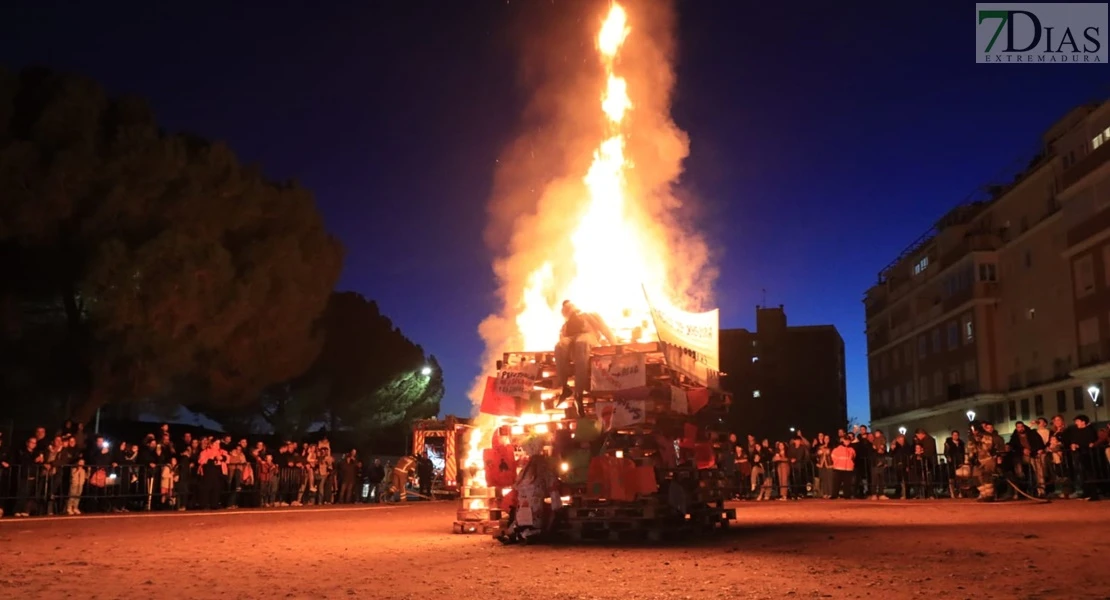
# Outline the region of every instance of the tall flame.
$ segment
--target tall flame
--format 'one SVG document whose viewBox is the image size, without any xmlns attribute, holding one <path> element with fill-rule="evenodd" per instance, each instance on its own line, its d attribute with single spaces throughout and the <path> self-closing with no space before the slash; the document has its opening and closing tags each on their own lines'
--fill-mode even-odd
<svg viewBox="0 0 1110 600">
<path fill-rule="evenodd" d="M 610 3 L 593 44 L 599 66 L 592 93 L 585 89 L 558 90 L 542 85 L 534 105 L 552 112 L 545 126 L 539 126 L 518 140 L 502 163 L 490 212 L 493 218 L 487 240 L 502 253 L 494 266 L 500 282 L 504 313 L 489 317 L 479 329 L 487 343 L 487 367 L 505 351 L 550 351 L 559 339 L 561 301 L 570 299 L 583 310 L 598 313 L 623 342 L 655 339 L 643 288 L 657 298 L 689 310 L 700 310 L 715 274 L 709 267 L 705 241 L 680 226 L 680 204 L 671 192 L 689 148 L 686 136 L 670 119 L 669 108 L 674 79 L 671 61 L 673 15 L 668 3 L 657 0 L 627 0 L 630 11 L 617 2 Z M 580 61 L 566 59 L 576 49 L 561 38 L 541 50 L 543 66 L 562 65 L 580 70 Z M 477 423 L 479 434 L 471 436 L 467 466 L 481 469 L 480 444 L 488 440 L 499 421 L 484 415 Z M 484 386 L 484 373 L 470 396 L 479 404 Z M 572 84 L 586 80 L 577 73 L 572 77 L 552 77 Z M 527 198 L 536 199 L 533 206 L 520 205 Z M 536 180 L 546 182 L 537 193 Z M 588 165 L 580 159 L 593 153 Z"/>
</svg>

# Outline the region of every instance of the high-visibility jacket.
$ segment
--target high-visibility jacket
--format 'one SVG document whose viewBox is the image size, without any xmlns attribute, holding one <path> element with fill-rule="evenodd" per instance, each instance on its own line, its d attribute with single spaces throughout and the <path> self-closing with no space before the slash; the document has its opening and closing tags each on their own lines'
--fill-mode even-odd
<svg viewBox="0 0 1110 600">
<path fill-rule="evenodd" d="M 854 471 L 855 450 L 848 446 L 841 445 L 832 450 L 832 455 L 833 469 L 841 471 Z"/>
</svg>

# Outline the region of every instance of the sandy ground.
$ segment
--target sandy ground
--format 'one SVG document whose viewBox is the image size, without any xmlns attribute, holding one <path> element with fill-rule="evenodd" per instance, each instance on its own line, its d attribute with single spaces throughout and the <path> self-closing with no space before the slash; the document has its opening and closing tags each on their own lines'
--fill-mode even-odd
<svg viewBox="0 0 1110 600">
<path fill-rule="evenodd" d="M 745 503 L 738 506 L 738 521 L 730 531 L 705 540 L 665 546 L 585 546 L 503 547 L 487 536 L 449 534 L 455 505 L 451 503 L 333 509 L 287 509 L 275 511 L 133 515 L 0 521 L 0 598 L 409 598 L 427 600 L 441 597 L 526 600 L 576 598 L 925 598 L 1110 598 L 1110 503 L 1058 502 L 1047 505 L 1020 503 L 979 504 L 948 501 L 905 502 L 805 501 L 794 503 Z"/>
</svg>

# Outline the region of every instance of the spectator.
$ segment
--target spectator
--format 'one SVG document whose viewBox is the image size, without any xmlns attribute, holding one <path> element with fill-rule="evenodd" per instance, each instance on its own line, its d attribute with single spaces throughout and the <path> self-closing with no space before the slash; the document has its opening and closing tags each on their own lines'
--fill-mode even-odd
<svg viewBox="0 0 1110 600">
<path fill-rule="evenodd" d="M 855 470 L 855 451 L 852 447 L 852 439 L 846 435 L 841 438 L 841 444 L 832 451 L 832 456 L 834 475 L 834 498 L 841 497 L 848 499 L 852 498 L 854 486 L 853 481 Z"/>
</svg>

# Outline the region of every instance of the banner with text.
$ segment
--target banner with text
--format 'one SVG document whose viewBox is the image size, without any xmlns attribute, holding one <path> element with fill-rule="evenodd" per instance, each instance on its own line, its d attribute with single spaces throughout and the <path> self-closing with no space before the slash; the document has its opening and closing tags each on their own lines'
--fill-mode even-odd
<svg viewBox="0 0 1110 600">
<path fill-rule="evenodd" d="M 527 398 L 533 390 L 539 367 L 533 364 L 507 365 L 499 371 L 497 381 L 497 393 L 506 396 L 517 398 Z"/>
<path fill-rule="evenodd" d="M 590 377 L 591 391 L 616 391 L 646 387 L 646 368 L 644 355 L 640 353 L 623 353 L 607 356 L 596 356 L 591 358 L 591 373 Z"/>
<path fill-rule="evenodd" d="M 603 430 L 610 431 L 628 428 L 646 421 L 646 400 L 618 400 L 609 401 L 597 401 L 596 410 L 600 416 Z"/>
<path fill-rule="evenodd" d="M 718 387 L 717 375 L 720 369 L 719 352 L 719 310 L 715 309 L 704 313 L 691 313 L 674 308 L 666 302 L 651 296 L 645 286 L 644 291 L 660 342 L 664 345 L 664 351 L 667 362 L 670 367 L 709 387 Z"/>
</svg>

